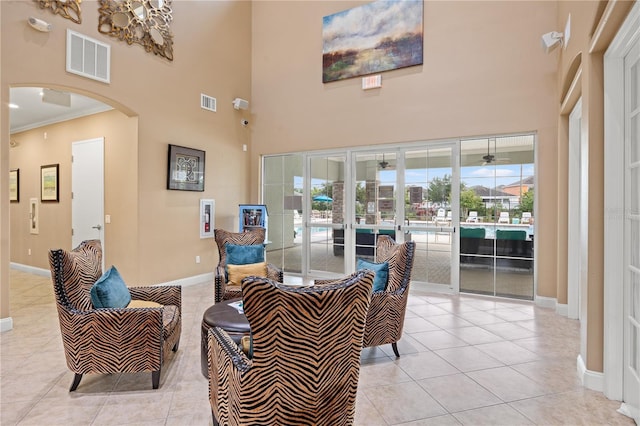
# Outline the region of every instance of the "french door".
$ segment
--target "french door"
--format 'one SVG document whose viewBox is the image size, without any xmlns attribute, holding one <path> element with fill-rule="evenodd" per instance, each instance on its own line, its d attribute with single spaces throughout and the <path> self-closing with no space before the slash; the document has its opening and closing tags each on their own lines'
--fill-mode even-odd
<svg viewBox="0 0 640 426">
<path fill-rule="evenodd" d="M 623 314 L 624 320 L 624 400 L 628 405 L 632 416 L 636 421 L 640 420 L 640 38 L 634 45 L 624 60 L 625 85 L 628 89 L 625 99 L 625 163 L 625 227 L 626 227 L 624 247 L 625 247 L 624 308 Z"/>
<path fill-rule="evenodd" d="M 605 95 L 605 158 L 605 214 L 604 229 L 605 233 L 604 274 L 605 303 L 604 320 L 604 392 L 607 397 L 624 401 L 619 411 L 640 423 L 640 32 L 640 4 L 635 4 L 606 53 L 604 59 Z"/>
<path fill-rule="evenodd" d="M 375 259 L 376 243 L 379 235 L 390 235 L 396 242 L 416 241 L 416 252 L 412 277 L 414 282 L 434 285 L 446 291 L 457 291 L 457 263 L 455 229 L 458 222 L 458 203 L 458 179 L 454 168 L 456 142 L 427 147 L 378 149 L 374 151 L 353 151 L 344 153 L 308 155 L 306 159 L 305 178 L 307 185 L 303 195 L 301 225 L 296 229 L 295 238 L 302 246 L 302 275 L 318 277 L 339 276 L 354 270 L 358 258 Z M 442 222 L 435 214 L 438 210 L 445 211 Z"/>
<path fill-rule="evenodd" d="M 459 180 L 455 165 L 457 146 L 454 142 L 419 147 L 378 149 L 374 151 L 355 151 L 334 155 L 312 155 L 308 157 L 307 178 L 309 189 L 305 204 L 308 218 L 305 222 L 306 273 L 313 276 L 338 275 L 354 270 L 358 258 L 375 259 L 378 235 L 390 235 L 396 242 L 415 241 L 416 247 L 412 279 L 416 285 L 423 284 L 433 285 L 442 291 L 458 291 L 456 243 L 455 231 L 458 221 Z M 436 211 L 445 211 L 443 218 L 437 217 Z"/>
</svg>

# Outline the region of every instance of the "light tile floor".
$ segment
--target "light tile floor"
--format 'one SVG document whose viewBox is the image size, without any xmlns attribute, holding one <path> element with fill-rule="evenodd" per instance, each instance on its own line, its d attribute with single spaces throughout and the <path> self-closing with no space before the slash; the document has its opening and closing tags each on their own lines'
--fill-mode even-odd
<svg viewBox="0 0 640 426">
<path fill-rule="evenodd" d="M 601 394 L 581 387 L 576 375 L 576 359 L 579 348 L 579 324 L 530 303 L 466 295 L 450 296 L 413 290 L 410 296 L 403 339 L 399 342 L 400 358 L 395 358 L 390 346 L 363 349 L 356 413 L 356 425 L 391 425 L 634 425 L 633 421 L 616 412 L 619 402 L 609 400 Z M 86 375 L 75 393 L 67 392 L 74 375 L 66 368 L 50 279 L 11 270 L 11 313 L 15 328 L 0 335 L 0 424 L 6 425 L 210 425 L 211 421 L 207 384 L 200 372 L 200 325 L 202 313 L 212 303 L 213 283 L 204 283 L 183 288 L 183 328 L 180 349 L 163 367 L 160 389 L 152 391 L 150 374 Z"/>
</svg>

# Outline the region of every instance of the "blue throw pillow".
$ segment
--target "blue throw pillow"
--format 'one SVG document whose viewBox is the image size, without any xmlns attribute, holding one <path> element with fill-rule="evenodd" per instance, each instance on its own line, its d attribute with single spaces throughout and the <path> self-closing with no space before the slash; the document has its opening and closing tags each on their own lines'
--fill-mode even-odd
<svg viewBox="0 0 640 426">
<path fill-rule="evenodd" d="M 102 275 L 102 276 L 92 287 L 90 291 L 91 300 L 95 308 L 123 308 L 127 307 L 131 300 L 130 292 L 116 268 L 113 266 Z"/>
<path fill-rule="evenodd" d="M 226 263 L 233 265 L 244 265 L 264 262 L 264 244 L 248 245 L 238 245 L 227 243 L 225 244 L 226 256 Z"/>
<path fill-rule="evenodd" d="M 375 263 L 367 261 L 362 259 L 357 259 L 357 269 L 360 270 L 366 269 L 371 270 L 375 272 L 375 276 L 373 284 L 373 292 L 383 291 L 386 289 L 389 273 L 389 266 L 388 262 L 379 263 Z"/>
</svg>

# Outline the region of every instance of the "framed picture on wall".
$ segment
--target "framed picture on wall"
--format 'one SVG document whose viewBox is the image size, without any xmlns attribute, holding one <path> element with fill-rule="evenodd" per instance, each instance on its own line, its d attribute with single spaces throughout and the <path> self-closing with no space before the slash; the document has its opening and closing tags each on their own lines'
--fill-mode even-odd
<svg viewBox="0 0 640 426">
<path fill-rule="evenodd" d="M 11 169 L 9 177 L 9 193 L 11 202 L 19 202 L 19 169 Z"/>
<path fill-rule="evenodd" d="M 41 166 L 41 201 L 46 202 L 44 201 L 59 202 L 59 164 L 53 164 L 49 165 Z"/>
<path fill-rule="evenodd" d="M 387 0 L 379 0 L 323 17 L 322 30 L 323 51 L 322 58 L 322 73 L 323 83 L 423 64 L 423 1 Z"/>
<path fill-rule="evenodd" d="M 204 191 L 205 171 L 205 151 L 169 144 L 168 159 L 167 189 L 172 190 L 200 191 Z"/>
</svg>

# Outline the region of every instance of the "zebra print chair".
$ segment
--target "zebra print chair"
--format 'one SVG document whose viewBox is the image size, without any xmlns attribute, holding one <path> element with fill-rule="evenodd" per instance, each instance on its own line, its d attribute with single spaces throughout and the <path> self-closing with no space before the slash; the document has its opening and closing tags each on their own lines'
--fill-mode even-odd
<svg viewBox="0 0 640 426">
<path fill-rule="evenodd" d="M 49 251 L 49 259 L 64 349 L 68 368 L 76 374 L 69 391 L 75 391 L 85 373 L 119 373 L 152 372 L 152 388 L 158 389 L 161 369 L 164 359 L 171 350 L 177 351 L 181 333 L 181 286 L 129 287 L 132 299 L 157 302 L 164 307 L 158 308 L 95 309 L 91 301 L 90 288 L 102 275 L 102 251 L 100 240 L 92 240 L 83 242 L 71 252 L 59 249 Z"/>
<path fill-rule="evenodd" d="M 226 253 L 225 244 L 246 245 L 264 244 L 266 231 L 263 227 L 247 231 L 236 233 L 220 229 L 214 229 L 214 235 L 219 254 L 219 262 L 215 270 L 214 285 L 214 299 L 215 303 L 225 300 L 243 297 L 240 285 L 229 285 L 227 281 L 226 264 Z M 282 270 L 272 264 L 267 263 L 267 277 L 278 282 L 283 282 L 283 274 Z"/>
<path fill-rule="evenodd" d="M 400 356 L 396 345 L 402 336 L 405 315 L 415 251 L 415 241 L 407 241 L 401 244 L 396 243 L 389 235 L 378 235 L 375 263 L 389 262 L 389 275 L 386 290 L 373 293 L 370 306 L 367 315 L 363 346 L 368 347 L 381 345 L 390 343 L 396 357 Z"/>
<path fill-rule="evenodd" d="M 222 329 L 217 327 L 208 330 L 209 395 L 214 425 L 241 425 L 258 424 L 281 425 L 349 425 L 353 423 L 363 335 L 374 275 L 372 271 L 361 271 L 325 286 L 309 287 L 289 287 L 264 278 L 250 277 L 242 281 L 244 309 L 251 328 L 253 354 L 249 359 Z"/>
</svg>

